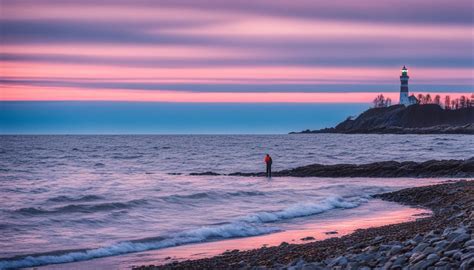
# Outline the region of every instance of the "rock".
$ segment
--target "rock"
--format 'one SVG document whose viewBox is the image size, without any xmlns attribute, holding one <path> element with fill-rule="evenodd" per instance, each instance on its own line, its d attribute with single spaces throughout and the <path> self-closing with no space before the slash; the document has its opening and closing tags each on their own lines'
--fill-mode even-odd
<svg viewBox="0 0 474 270">
<path fill-rule="evenodd" d="M 307 237 L 302 238 L 299 240 L 306 241 L 310 241 L 315 240 L 315 238 L 311 236 L 307 236 Z"/>
<path fill-rule="evenodd" d="M 460 268 L 462 270 L 470 270 L 474 269 L 474 257 L 469 258 L 471 259 L 466 260 L 461 263 Z"/>
<path fill-rule="evenodd" d="M 342 266 L 343 266 L 347 265 L 348 261 L 348 259 L 344 256 L 339 256 L 339 257 L 335 259 L 335 265 Z"/>
<path fill-rule="evenodd" d="M 383 241 L 385 237 L 383 236 L 378 236 L 376 237 L 370 242 L 374 244 L 379 243 Z"/>
<path fill-rule="evenodd" d="M 463 254 L 463 253 L 459 251 L 455 253 L 455 255 L 454 253 L 452 257 L 456 260 L 460 260 Z"/>
<path fill-rule="evenodd" d="M 462 243 L 466 242 L 466 241 L 471 239 L 470 234 L 464 233 L 457 236 L 457 237 L 452 240 L 452 242 L 459 243 L 463 242 Z"/>
<path fill-rule="evenodd" d="M 458 110 L 443 110 L 440 106 L 433 104 L 424 104 L 422 105 L 414 105 L 406 107 L 402 105 L 397 105 L 381 108 L 371 108 L 362 113 L 355 119 L 349 118 L 334 127 L 311 131 L 311 129 L 296 133 L 343 133 L 354 134 L 361 133 L 365 134 L 369 133 L 382 134 L 438 134 L 447 133 L 470 134 L 474 134 L 474 127 L 472 127 L 472 120 L 473 110 L 466 108 Z"/>
<path fill-rule="evenodd" d="M 339 234 L 338 233 L 337 231 L 336 231 L 329 231 L 324 233 L 327 235 Z"/>
<path fill-rule="evenodd" d="M 462 260 L 460 261 L 464 261 L 470 258 L 474 257 L 474 253 L 472 252 L 468 252 L 470 253 L 463 254 L 460 259 Z"/>
<path fill-rule="evenodd" d="M 456 253 L 460 251 L 457 249 L 452 249 L 454 250 L 450 250 L 444 251 L 444 256 L 451 257 Z"/>
<path fill-rule="evenodd" d="M 395 245 L 393 246 L 392 246 L 389 252 L 389 255 L 392 256 L 399 253 L 402 248 L 403 247 L 399 245 Z"/>
<path fill-rule="evenodd" d="M 470 246 L 474 246 L 474 239 L 472 239 L 464 243 L 464 245 L 465 247 Z"/>
<path fill-rule="evenodd" d="M 435 247 L 436 250 L 439 251 L 443 250 L 449 243 L 447 240 L 442 240 L 434 243 Z"/>
<path fill-rule="evenodd" d="M 411 256 L 409 260 L 410 264 L 414 264 L 421 260 L 423 260 L 426 256 L 426 254 L 420 253 L 415 253 L 412 255 Z"/>
<path fill-rule="evenodd" d="M 434 259 L 426 259 L 418 261 L 418 262 L 411 267 L 411 269 L 416 270 L 420 269 L 425 269 L 432 265 L 439 260 L 436 258 L 432 258 Z"/>
<path fill-rule="evenodd" d="M 417 252 L 421 252 L 430 245 L 426 243 L 421 243 L 417 245 L 412 251 L 416 253 Z"/>
<path fill-rule="evenodd" d="M 430 253 L 427 257 L 427 260 L 434 260 L 438 261 L 440 258 L 437 254 L 432 253 L 431 255 Z"/>
<path fill-rule="evenodd" d="M 397 256 L 392 265 L 392 267 L 398 268 L 398 267 L 402 268 L 401 267 L 406 264 L 407 260 L 408 259 L 404 256 Z"/>
<path fill-rule="evenodd" d="M 324 266 L 318 263 L 307 263 L 302 266 L 301 270 L 320 270 L 324 269 Z"/>
<path fill-rule="evenodd" d="M 463 243 L 457 242 L 453 242 L 449 243 L 445 249 L 447 251 L 461 248 L 462 244 Z"/>
<path fill-rule="evenodd" d="M 421 242 L 423 240 L 423 236 L 419 234 L 417 234 L 412 240 L 417 244 Z"/>
</svg>

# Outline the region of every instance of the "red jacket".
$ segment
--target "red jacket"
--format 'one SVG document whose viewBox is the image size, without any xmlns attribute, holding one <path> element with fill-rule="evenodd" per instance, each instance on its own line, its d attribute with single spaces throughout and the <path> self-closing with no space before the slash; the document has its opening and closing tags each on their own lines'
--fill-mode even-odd
<svg viewBox="0 0 474 270">
<path fill-rule="evenodd" d="M 270 156 L 266 156 L 264 160 L 266 164 L 267 163 L 268 165 L 268 163 L 272 163 L 272 160 Z"/>
</svg>

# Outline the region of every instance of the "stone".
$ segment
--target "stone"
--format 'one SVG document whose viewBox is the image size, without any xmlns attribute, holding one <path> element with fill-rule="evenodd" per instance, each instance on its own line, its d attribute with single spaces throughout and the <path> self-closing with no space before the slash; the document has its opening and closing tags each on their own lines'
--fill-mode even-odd
<svg viewBox="0 0 474 270">
<path fill-rule="evenodd" d="M 372 243 L 378 243 L 384 240 L 385 237 L 383 236 L 379 236 L 375 237 L 372 241 Z"/>
<path fill-rule="evenodd" d="M 409 262 L 412 264 L 414 264 L 421 260 L 423 260 L 426 256 L 426 254 L 420 253 L 415 253 L 410 257 Z"/>
<path fill-rule="evenodd" d="M 423 250 L 423 253 L 428 254 L 436 252 L 435 248 L 434 248 L 430 246 L 429 246 Z"/>
<path fill-rule="evenodd" d="M 449 243 L 447 240 L 442 240 L 434 243 L 435 247 L 435 249 L 440 249 L 440 250 L 445 248 Z"/>
<path fill-rule="evenodd" d="M 423 236 L 419 234 L 417 234 L 414 238 L 410 239 L 412 240 L 416 243 L 418 244 L 419 243 L 423 240 Z"/>
<path fill-rule="evenodd" d="M 473 246 L 474 246 L 474 239 L 472 239 L 464 243 L 464 247 Z"/>
<path fill-rule="evenodd" d="M 338 256 L 340 257 L 336 258 L 336 265 L 343 266 L 347 265 L 348 261 L 346 257 L 344 256 Z"/>
<path fill-rule="evenodd" d="M 425 248 L 429 246 L 427 243 L 422 243 L 424 242 L 420 243 L 412 250 L 412 251 L 416 253 L 417 252 L 422 252 Z"/>
<path fill-rule="evenodd" d="M 464 233 L 463 234 L 459 234 L 456 238 L 453 239 L 451 243 L 455 242 L 457 243 L 461 243 L 462 241 L 462 243 L 466 242 L 466 241 L 471 239 L 470 234 Z"/>
<path fill-rule="evenodd" d="M 460 266 L 460 269 L 463 270 L 469 270 L 474 269 L 474 257 L 471 257 L 471 258 L 467 260 L 462 262 Z"/>
<path fill-rule="evenodd" d="M 306 241 L 310 241 L 315 240 L 315 238 L 311 236 L 307 236 L 307 237 L 302 238 L 299 240 Z"/>
<path fill-rule="evenodd" d="M 324 269 L 323 265 L 322 265 L 318 263 L 308 263 L 304 265 L 303 265 L 301 269 L 302 270 L 317 270 Z"/>
<path fill-rule="evenodd" d="M 397 256 L 392 265 L 392 267 L 400 267 L 406 264 L 407 260 L 404 256 Z"/>
<path fill-rule="evenodd" d="M 451 257 L 456 253 L 460 251 L 457 249 L 452 249 L 454 250 L 449 250 L 444 252 L 444 256 Z"/>
<path fill-rule="evenodd" d="M 435 260 L 437 261 L 441 258 L 436 254 L 432 253 L 428 255 L 426 259 L 429 260 Z"/>
<path fill-rule="evenodd" d="M 468 252 L 470 253 L 463 254 L 460 259 L 462 260 L 460 261 L 464 261 L 470 258 L 474 257 L 474 253 L 472 252 Z"/>
<path fill-rule="evenodd" d="M 447 251 L 461 248 L 462 244 L 463 243 L 457 242 L 452 242 L 448 244 L 445 249 Z"/>
<path fill-rule="evenodd" d="M 455 255 L 454 253 L 452 257 L 457 260 L 460 260 L 463 254 L 463 253 L 459 251 L 455 253 Z"/>
<path fill-rule="evenodd" d="M 437 260 L 435 259 L 425 259 L 418 262 L 411 267 L 411 269 L 416 270 L 420 269 L 425 269 L 434 264 Z"/>
<path fill-rule="evenodd" d="M 399 253 L 402 248 L 403 247 L 399 245 L 395 245 L 391 247 L 389 253 L 390 256 L 392 256 Z"/>
</svg>

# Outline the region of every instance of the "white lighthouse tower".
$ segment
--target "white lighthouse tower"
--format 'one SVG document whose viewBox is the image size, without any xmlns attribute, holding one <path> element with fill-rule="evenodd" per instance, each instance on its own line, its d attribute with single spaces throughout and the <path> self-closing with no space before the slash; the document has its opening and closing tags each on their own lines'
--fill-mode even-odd
<svg viewBox="0 0 474 270">
<path fill-rule="evenodd" d="M 409 97 L 408 83 L 409 77 L 407 74 L 408 71 L 406 67 L 404 65 L 401 71 L 400 82 L 401 80 L 400 93 L 400 104 L 407 106 L 411 105 L 411 103 Z"/>
</svg>

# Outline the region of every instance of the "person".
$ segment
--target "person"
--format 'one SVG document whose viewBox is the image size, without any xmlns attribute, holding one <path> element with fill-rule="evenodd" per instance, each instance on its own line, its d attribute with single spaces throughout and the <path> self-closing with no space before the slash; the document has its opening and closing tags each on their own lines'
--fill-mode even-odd
<svg viewBox="0 0 474 270">
<path fill-rule="evenodd" d="M 272 159 L 269 154 L 266 154 L 264 161 L 265 161 L 266 165 L 266 176 L 269 178 L 271 178 L 271 173 Z"/>
</svg>

